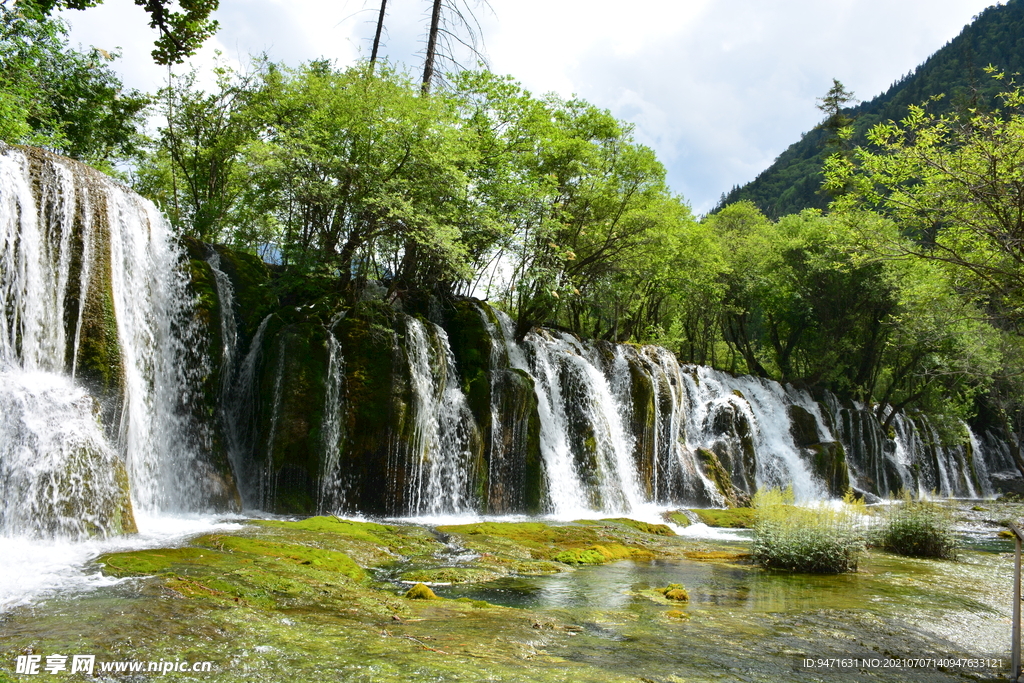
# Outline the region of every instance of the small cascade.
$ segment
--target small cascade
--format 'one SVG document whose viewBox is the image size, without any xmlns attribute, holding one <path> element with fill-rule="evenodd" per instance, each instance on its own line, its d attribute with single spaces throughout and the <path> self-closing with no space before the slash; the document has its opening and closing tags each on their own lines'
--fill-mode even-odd
<svg viewBox="0 0 1024 683">
<path fill-rule="evenodd" d="M 227 453 L 244 507 L 252 508 L 259 507 L 262 503 L 260 496 L 260 476 L 256 466 L 255 445 L 257 430 L 259 394 L 258 373 L 262 346 L 267 327 L 272 316 L 268 314 L 260 323 L 245 355 L 234 372 L 230 384 L 222 395 L 218 408 L 225 437 Z"/>
<path fill-rule="evenodd" d="M 632 446 L 623 428 L 619 410 L 612 396 L 608 381 L 587 356 L 589 352 L 573 337 L 541 330 L 528 333 L 521 349 L 511 342 L 511 321 L 502 316 L 503 335 L 509 347 L 509 357 L 513 367 L 529 373 L 534 379 L 540 422 L 540 450 L 545 473 L 548 510 L 559 517 L 576 511 L 597 510 L 625 513 L 641 501 L 630 460 Z"/>
<path fill-rule="evenodd" d="M 531 452 L 531 437 L 537 438 L 538 422 L 532 419 L 536 402 L 533 379 L 526 371 L 512 367 L 509 348 L 513 349 L 521 366 L 526 366 L 526 361 L 519 348 L 509 342 L 505 336 L 497 312 L 483 304 L 475 306 L 487 333 L 489 347 L 488 370 L 490 389 L 489 439 L 487 451 L 487 490 L 485 500 L 487 512 L 494 514 L 516 513 L 529 509 L 539 512 L 543 490 L 538 454 Z"/>
<path fill-rule="evenodd" d="M 824 403 L 830 420 L 836 425 L 836 434 L 846 451 L 851 483 L 855 490 L 883 497 L 908 492 L 915 496 L 974 497 L 993 495 L 993 490 L 988 462 L 992 456 L 982 445 L 982 441 L 967 424 L 962 425 L 966 438 L 962 443 L 944 444 L 937 429 L 923 416 L 913 418 L 901 412 L 894 416 L 888 434 L 872 410 L 857 402 L 842 404 L 830 395 L 826 395 Z"/>
<path fill-rule="evenodd" d="M 221 258 L 219 253 L 211 247 L 206 260 L 212 270 L 216 287 L 218 301 L 221 355 L 220 364 L 221 390 L 222 404 L 226 398 L 235 379 L 236 365 L 236 356 L 238 345 L 238 323 L 235 307 L 234 288 L 228 276 L 221 268 Z"/>
<path fill-rule="evenodd" d="M 654 457 L 652 468 L 652 498 L 660 503 L 703 505 L 721 505 L 725 502 L 721 493 L 697 461 L 696 450 L 687 446 L 687 417 L 691 409 L 686 390 L 686 382 L 682 368 L 673 354 L 663 347 L 645 346 L 637 356 L 643 367 L 650 376 L 653 389 L 652 405 L 654 410 L 652 437 Z M 631 347 L 619 346 L 624 352 Z"/>
<path fill-rule="evenodd" d="M 344 445 L 346 429 L 345 420 L 345 364 L 341 346 L 333 332 L 335 327 L 345 314 L 343 311 L 331 320 L 327 330 L 328 359 L 327 378 L 327 390 L 324 407 L 323 446 L 324 451 L 317 508 L 321 514 L 345 509 L 349 483 L 340 470 L 340 461 Z"/>
<path fill-rule="evenodd" d="M 42 371 L 0 370 L 0 531 L 2 536 L 82 538 L 97 535 L 105 536 L 135 530 L 128 493 L 128 482 L 123 462 L 110 446 L 96 418 L 94 401 L 82 388 L 74 386 L 68 377 Z"/>
<path fill-rule="evenodd" d="M 581 507 L 580 503 L 589 499 L 575 465 L 569 442 L 569 431 L 558 373 L 557 361 L 547 352 L 550 348 L 527 343 L 525 349 L 516 343 L 511 319 L 502 312 L 496 312 L 510 366 L 533 377 L 540 428 L 539 444 L 546 488 L 545 511 L 558 515 L 564 515 Z"/>
<path fill-rule="evenodd" d="M 477 503 L 471 492 L 476 470 L 475 453 L 479 445 L 479 438 L 472 415 L 458 381 L 458 376 L 446 333 L 439 326 L 406 317 L 406 350 L 412 397 L 410 422 L 401 442 L 406 464 L 406 509 L 414 515 L 469 512 L 477 510 Z"/>
<path fill-rule="evenodd" d="M 980 487 L 978 494 L 982 497 L 990 497 L 995 494 L 991 474 L 989 470 L 987 457 L 981 440 L 972 428 L 966 425 L 969 437 L 970 459 L 970 463 L 977 476 Z"/>
<path fill-rule="evenodd" d="M 268 418 L 269 424 L 266 441 L 262 449 L 262 463 L 255 467 L 255 481 L 252 489 L 254 493 L 253 497 L 257 502 L 257 508 L 263 510 L 274 510 L 278 475 L 273 456 L 275 443 L 281 418 L 282 396 L 284 384 L 285 356 L 285 337 L 279 336 L 275 345 L 274 362 L 274 371 L 271 392 L 270 413 Z"/>
</svg>

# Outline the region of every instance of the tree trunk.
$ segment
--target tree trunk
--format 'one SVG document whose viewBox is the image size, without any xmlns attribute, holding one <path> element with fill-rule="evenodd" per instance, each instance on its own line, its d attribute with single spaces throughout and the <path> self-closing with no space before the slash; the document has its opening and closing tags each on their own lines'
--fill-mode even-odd
<svg viewBox="0 0 1024 683">
<path fill-rule="evenodd" d="M 431 83 L 434 73 L 434 64 L 437 47 L 437 41 L 442 0 L 433 0 L 433 6 L 425 62 L 421 92 L 425 95 L 429 93 Z"/>
<path fill-rule="evenodd" d="M 378 54 L 384 21 L 386 9 L 387 0 L 381 0 L 381 5 L 370 59 L 370 64 L 371 72 L 376 61 Z"/>
</svg>

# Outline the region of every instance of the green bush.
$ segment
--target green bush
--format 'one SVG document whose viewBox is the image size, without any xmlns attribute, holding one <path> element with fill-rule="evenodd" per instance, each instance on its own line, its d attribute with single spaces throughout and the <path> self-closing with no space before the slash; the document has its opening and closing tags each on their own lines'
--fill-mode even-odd
<svg viewBox="0 0 1024 683">
<path fill-rule="evenodd" d="M 902 500 L 890 504 L 884 514 L 884 520 L 875 537 L 874 544 L 886 550 L 900 555 L 955 560 L 957 556 L 957 545 L 951 510 L 941 505 L 927 500 L 913 500 L 904 492 Z"/>
<path fill-rule="evenodd" d="M 753 502 L 756 512 L 752 550 L 752 561 L 764 567 L 799 572 L 831 574 L 856 571 L 859 557 L 864 545 L 860 522 L 862 507 L 849 498 L 840 506 L 801 507 L 793 505 L 792 488 L 785 491 L 774 489 L 758 491 Z"/>
</svg>

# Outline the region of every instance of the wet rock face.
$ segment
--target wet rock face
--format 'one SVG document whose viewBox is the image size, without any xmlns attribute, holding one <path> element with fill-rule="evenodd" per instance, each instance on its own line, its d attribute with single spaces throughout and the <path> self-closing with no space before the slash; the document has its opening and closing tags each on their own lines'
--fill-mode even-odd
<svg viewBox="0 0 1024 683">
<path fill-rule="evenodd" d="M 706 429 L 714 439 L 709 450 L 716 456 L 724 472 L 728 473 L 734 490 L 751 497 L 756 490 L 756 455 L 749 420 L 746 414 L 730 402 L 718 406 L 709 414 Z M 714 469 L 707 470 L 714 480 Z"/>
</svg>

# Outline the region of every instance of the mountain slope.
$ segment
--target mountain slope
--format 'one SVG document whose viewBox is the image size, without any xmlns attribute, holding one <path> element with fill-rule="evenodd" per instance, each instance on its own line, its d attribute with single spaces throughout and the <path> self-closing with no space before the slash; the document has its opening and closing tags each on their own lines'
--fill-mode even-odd
<svg viewBox="0 0 1024 683">
<path fill-rule="evenodd" d="M 855 144 L 865 144 L 864 133 L 879 122 L 904 119 L 908 105 L 924 103 L 934 96 L 944 94 L 942 99 L 929 105 L 932 110 L 942 112 L 973 106 L 989 106 L 1000 87 L 982 69 L 990 64 L 1009 74 L 1024 72 L 1024 0 L 1010 0 L 1003 5 L 987 8 L 955 38 L 930 57 L 914 71 L 893 84 L 886 92 L 844 112 L 855 119 Z M 828 131 L 816 127 L 788 148 L 753 181 L 724 195 L 718 208 L 740 200 L 750 200 L 769 216 L 775 218 L 810 207 L 825 208 L 829 198 L 818 191 L 822 180 L 820 170 L 827 152 Z"/>
</svg>

